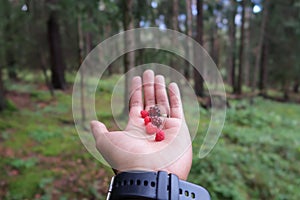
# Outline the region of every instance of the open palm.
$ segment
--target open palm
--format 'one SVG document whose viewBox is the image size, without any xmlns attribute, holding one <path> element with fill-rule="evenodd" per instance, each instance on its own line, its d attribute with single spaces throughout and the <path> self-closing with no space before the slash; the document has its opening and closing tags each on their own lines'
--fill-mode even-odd
<svg viewBox="0 0 300 200">
<path fill-rule="evenodd" d="M 175 174 L 182 179 L 186 179 L 191 168 L 192 154 L 191 142 L 188 128 L 184 119 L 180 94 L 177 84 L 173 83 L 169 84 L 169 100 L 165 87 L 165 81 L 163 76 L 159 75 L 155 76 L 153 70 L 148 70 L 143 73 L 143 82 L 140 77 L 134 77 L 131 84 L 129 120 L 125 131 L 117 131 L 109 132 L 103 123 L 96 121 L 91 121 L 91 126 L 94 137 L 96 141 L 96 146 L 102 155 L 111 166 L 118 171 L 139 170 L 149 170 L 154 171 L 163 170 Z M 154 139 L 155 135 L 148 135 L 145 130 L 144 120 L 140 115 L 140 110 L 148 109 L 156 104 L 159 105 L 163 113 L 170 113 L 170 118 L 165 118 L 163 125 L 163 130 L 165 133 L 165 139 L 157 143 Z M 144 101 L 143 98 L 143 91 L 144 93 Z"/>
</svg>

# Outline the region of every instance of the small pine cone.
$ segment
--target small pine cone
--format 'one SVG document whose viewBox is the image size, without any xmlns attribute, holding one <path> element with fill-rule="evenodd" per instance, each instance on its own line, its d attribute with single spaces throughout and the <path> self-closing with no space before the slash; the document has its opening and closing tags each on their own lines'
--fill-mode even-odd
<svg viewBox="0 0 300 200">
<path fill-rule="evenodd" d="M 160 116 L 160 109 L 156 106 L 152 107 L 150 107 L 149 112 L 149 116 L 152 117 L 156 116 Z"/>
<path fill-rule="evenodd" d="M 151 120 L 152 124 L 156 126 L 156 127 L 160 127 L 162 124 L 162 120 L 157 116 L 155 116 L 151 118 Z"/>
</svg>

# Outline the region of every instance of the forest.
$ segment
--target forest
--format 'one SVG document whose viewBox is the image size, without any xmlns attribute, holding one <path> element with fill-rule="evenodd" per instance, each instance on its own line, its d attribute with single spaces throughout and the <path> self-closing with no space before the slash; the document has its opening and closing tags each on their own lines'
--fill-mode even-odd
<svg viewBox="0 0 300 200">
<path fill-rule="evenodd" d="M 191 37 L 204 48 L 211 57 L 221 74 L 225 85 L 227 111 L 226 120 L 220 139 L 211 153 L 201 160 L 197 156 L 198 151 L 194 151 L 193 165 L 188 181 L 204 186 L 210 193 L 212 199 L 279 199 L 300 199 L 299 187 L 300 183 L 300 137 L 299 133 L 300 117 L 300 0 L 120 0 L 93 0 L 85 1 L 63 0 L 0 0 L 0 173 L 0 199 L 105 199 L 109 182 L 113 172 L 110 168 L 99 163 L 83 146 L 74 126 L 72 111 L 72 89 L 77 71 L 88 55 L 97 45 L 120 32 L 137 28 L 157 27 L 162 31 L 170 29 Z M 205 132 L 210 121 L 210 97 L 204 80 L 189 62 L 168 52 L 155 49 L 141 49 L 124 54 L 109 65 L 97 90 L 96 97 L 96 106 L 102 112 L 97 112 L 97 117 L 113 129 L 117 128 L 110 107 L 111 96 L 116 83 L 122 75 L 136 66 L 151 63 L 160 63 L 171 67 L 184 76 L 192 86 L 200 105 L 201 120 L 198 132 Z M 202 138 L 196 138 L 193 142 L 193 149 L 197 149 L 201 146 Z M 187 48 L 185 54 L 196 57 L 192 48 Z"/>
</svg>

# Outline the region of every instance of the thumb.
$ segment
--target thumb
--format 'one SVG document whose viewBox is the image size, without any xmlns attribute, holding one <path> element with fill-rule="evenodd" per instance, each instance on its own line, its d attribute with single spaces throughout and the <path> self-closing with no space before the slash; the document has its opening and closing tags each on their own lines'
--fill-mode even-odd
<svg viewBox="0 0 300 200">
<path fill-rule="evenodd" d="M 104 137 L 103 136 L 103 134 L 105 134 L 109 132 L 104 124 L 98 121 L 93 120 L 93 121 L 90 122 L 91 129 L 95 140 L 96 142 L 100 140 L 100 138 Z"/>
<path fill-rule="evenodd" d="M 110 135 L 109 132 L 104 124 L 98 121 L 91 121 L 90 124 L 93 135 L 96 143 L 96 147 L 99 152 L 107 162 L 111 165 L 113 165 L 110 163 L 113 163 L 110 158 L 110 157 L 114 158 L 111 154 L 112 144 L 109 138 Z"/>
</svg>

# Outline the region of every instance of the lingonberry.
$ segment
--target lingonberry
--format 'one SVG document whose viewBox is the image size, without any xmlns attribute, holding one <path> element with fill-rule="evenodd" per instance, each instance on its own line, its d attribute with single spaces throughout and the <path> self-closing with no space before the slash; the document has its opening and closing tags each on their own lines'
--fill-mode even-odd
<svg viewBox="0 0 300 200">
<path fill-rule="evenodd" d="M 149 115 L 148 111 L 144 110 L 143 109 L 140 113 L 142 117 L 143 118 L 148 117 L 146 116 L 150 116 Z"/>
<path fill-rule="evenodd" d="M 150 121 L 151 123 L 151 118 L 148 116 L 147 115 L 144 119 L 144 122 L 146 126 Z"/>
<path fill-rule="evenodd" d="M 165 139 L 165 135 L 163 131 L 161 130 L 159 130 L 156 134 L 155 141 L 161 141 Z"/>
</svg>

